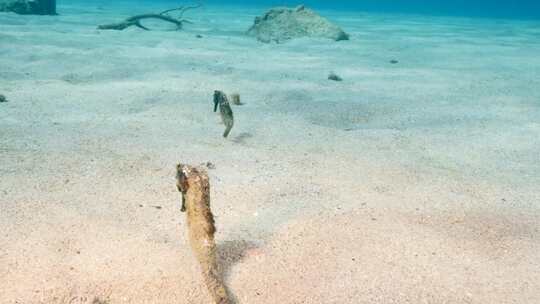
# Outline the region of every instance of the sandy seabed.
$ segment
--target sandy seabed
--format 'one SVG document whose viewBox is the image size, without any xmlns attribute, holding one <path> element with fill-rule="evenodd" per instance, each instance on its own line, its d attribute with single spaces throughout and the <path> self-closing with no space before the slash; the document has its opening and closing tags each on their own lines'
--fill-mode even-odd
<svg viewBox="0 0 540 304">
<path fill-rule="evenodd" d="M 181 31 L 96 31 L 96 25 L 118 20 L 132 14 L 169 8 L 159 2 L 148 7 L 123 5 L 90 5 L 77 2 L 59 7 L 60 16 L 43 17 L 0 14 L 0 90 L 10 101 L 0 104 L 0 303 L 210 303 L 187 241 L 185 220 L 174 184 L 175 164 L 212 162 L 216 168 L 210 171 L 220 259 L 227 283 L 237 303 L 540 303 L 540 22 L 320 11 L 351 34 L 351 41 L 336 43 L 302 38 L 283 45 L 265 45 L 243 35 L 255 16 L 267 9 L 210 6 L 188 13 L 193 23 Z M 229 139 L 222 139 L 223 126 L 211 107 L 214 89 L 240 93 L 246 105 L 234 108 L 236 123 Z M 343 83 L 326 80 L 330 70 L 344 78 Z"/>
</svg>

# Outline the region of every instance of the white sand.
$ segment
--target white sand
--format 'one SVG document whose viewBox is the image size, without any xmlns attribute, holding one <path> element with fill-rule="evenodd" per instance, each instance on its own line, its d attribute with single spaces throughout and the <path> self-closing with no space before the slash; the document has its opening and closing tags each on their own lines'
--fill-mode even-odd
<svg viewBox="0 0 540 304">
<path fill-rule="evenodd" d="M 540 47 L 539 23 L 531 22 L 323 12 L 353 35 L 351 41 L 338 44 L 304 39 L 281 45 L 263 45 L 242 34 L 262 9 L 210 7 L 188 14 L 195 23 L 182 32 L 128 30 L 123 32 L 96 32 L 95 25 L 120 19 L 128 15 L 169 7 L 89 6 L 75 4 L 60 7 L 61 17 L 37 17 L 0 14 L 0 92 L 11 101 L 0 104 L 0 303 L 210 303 L 196 264 L 187 244 L 185 220 L 174 184 L 174 166 L 178 161 L 195 164 L 212 161 L 212 201 L 218 227 L 217 236 L 227 283 L 239 303 L 540 303 Z M 221 138 L 223 127 L 211 107 L 214 88 L 241 94 L 246 105 L 234 108 L 237 122 L 228 141 Z M 341 83 L 326 80 L 330 70 L 345 78 Z"/>
</svg>

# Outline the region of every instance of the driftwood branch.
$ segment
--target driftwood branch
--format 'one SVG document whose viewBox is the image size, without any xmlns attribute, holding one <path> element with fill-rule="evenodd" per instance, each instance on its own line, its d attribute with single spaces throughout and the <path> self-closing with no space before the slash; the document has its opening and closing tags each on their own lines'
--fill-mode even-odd
<svg viewBox="0 0 540 304">
<path fill-rule="evenodd" d="M 177 8 L 169 9 L 164 11 L 160 13 L 160 15 L 164 15 L 171 12 L 176 11 L 180 11 L 179 16 L 176 17 L 178 18 L 182 18 L 184 13 L 189 10 L 199 8 L 203 5 L 199 4 L 197 5 L 185 7 L 184 6 Z"/>
<path fill-rule="evenodd" d="M 150 30 L 150 29 L 142 25 L 141 21 L 145 19 L 155 19 L 171 23 L 176 25 L 176 30 L 181 30 L 184 23 L 192 23 L 188 20 L 182 18 L 185 12 L 192 9 L 198 8 L 202 5 L 197 5 L 195 6 L 182 7 L 171 9 L 169 9 L 157 14 L 143 14 L 130 17 L 121 22 L 101 25 L 98 26 L 98 29 L 103 30 L 123 30 L 132 26 L 136 26 L 144 30 Z M 172 16 L 168 14 L 172 12 L 179 12 L 177 16 Z"/>
</svg>

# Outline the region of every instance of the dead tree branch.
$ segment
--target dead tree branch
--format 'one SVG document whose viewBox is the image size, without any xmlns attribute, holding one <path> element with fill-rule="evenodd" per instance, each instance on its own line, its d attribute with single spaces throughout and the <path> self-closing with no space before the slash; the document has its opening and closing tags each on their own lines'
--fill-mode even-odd
<svg viewBox="0 0 540 304">
<path fill-rule="evenodd" d="M 198 8 L 202 5 L 198 5 L 194 6 L 182 7 L 166 10 L 157 14 L 143 14 L 130 17 L 121 22 L 101 25 L 98 26 L 98 29 L 103 30 L 123 30 L 132 26 L 138 27 L 144 30 L 150 30 L 150 29 L 142 25 L 141 21 L 145 19 L 155 19 L 171 23 L 176 25 L 176 30 L 181 30 L 184 23 L 192 23 L 188 20 L 184 19 L 183 18 L 184 13 L 189 10 Z M 168 14 L 168 13 L 172 12 L 179 12 L 178 16 L 174 17 Z"/>
</svg>

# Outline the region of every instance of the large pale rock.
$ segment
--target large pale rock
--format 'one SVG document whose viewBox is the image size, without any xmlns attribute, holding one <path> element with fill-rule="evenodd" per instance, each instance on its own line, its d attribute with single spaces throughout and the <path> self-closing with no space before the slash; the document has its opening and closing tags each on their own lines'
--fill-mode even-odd
<svg viewBox="0 0 540 304">
<path fill-rule="evenodd" d="M 9 12 L 13 12 L 19 14 L 25 14 L 48 15 L 56 15 L 56 0 L 0 0 L 0 11 Z"/>
<path fill-rule="evenodd" d="M 302 5 L 295 8 L 290 8 L 282 7 L 274 8 L 269 11 L 262 17 L 256 17 L 254 24 L 248 31 L 248 34 L 254 36 L 259 40 L 266 43 L 274 42 L 281 43 L 291 39 L 303 37 L 328 38 L 337 41 L 349 39 L 349 35 L 336 25 L 332 23 L 312 10 L 307 8 Z"/>
</svg>

